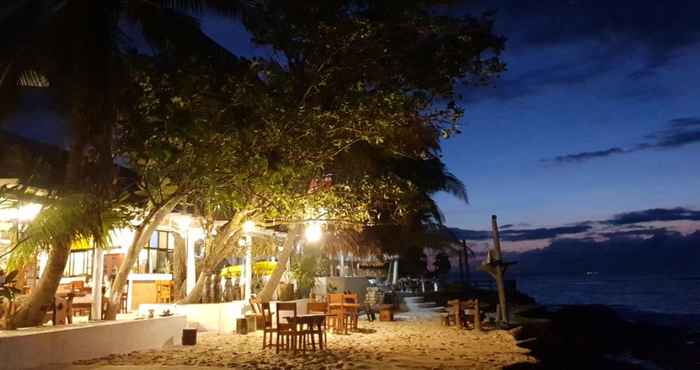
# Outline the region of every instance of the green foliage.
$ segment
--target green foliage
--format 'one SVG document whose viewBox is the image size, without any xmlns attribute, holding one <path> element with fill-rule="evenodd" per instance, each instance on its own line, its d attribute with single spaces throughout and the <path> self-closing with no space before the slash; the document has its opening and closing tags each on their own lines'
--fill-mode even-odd
<svg viewBox="0 0 700 370">
<path fill-rule="evenodd" d="M 22 292 L 14 286 L 15 282 L 15 278 L 18 272 L 17 270 L 13 270 L 6 275 L 3 280 L 0 284 L 0 297 L 7 299 L 11 302 L 15 299 L 16 295 Z"/>
<path fill-rule="evenodd" d="M 305 255 L 299 257 L 292 265 L 291 271 L 293 277 L 296 281 L 297 285 L 297 293 L 296 291 L 297 298 L 304 298 L 309 296 L 309 294 L 315 285 L 315 281 L 314 279 L 317 275 L 319 263 L 319 259 L 317 256 L 305 254 Z"/>
<path fill-rule="evenodd" d="M 110 246 L 109 233 L 114 228 L 126 226 L 131 214 L 126 207 L 97 199 L 93 196 L 72 194 L 56 199 L 46 199 L 46 203 L 41 211 L 33 221 L 23 232 L 21 238 L 13 252 L 9 261 L 9 267 L 19 267 L 41 250 L 48 250 L 55 245 L 78 245 L 91 244 L 99 248 L 104 248 Z"/>
</svg>

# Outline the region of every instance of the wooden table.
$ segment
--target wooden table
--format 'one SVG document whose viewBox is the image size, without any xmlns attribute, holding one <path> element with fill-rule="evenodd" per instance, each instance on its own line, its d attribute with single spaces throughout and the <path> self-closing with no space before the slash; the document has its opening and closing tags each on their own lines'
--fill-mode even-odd
<svg viewBox="0 0 700 370">
<path fill-rule="evenodd" d="M 302 325 L 300 326 L 306 325 L 310 331 L 312 342 L 312 347 L 315 351 L 315 343 L 313 337 L 314 333 L 319 333 L 319 349 L 323 350 L 327 343 L 323 329 L 326 318 L 330 316 L 335 316 L 334 314 L 314 313 L 304 314 L 294 316 L 289 316 L 284 318 L 292 325 L 297 326 Z M 303 350 L 306 351 L 306 343 L 304 340 Z M 292 349 L 295 351 L 297 350 L 296 346 Z M 313 331 L 315 326 L 318 331 Z"/>
<path fill-rule="evenodd" d="M 338 316 L 336 320 L 335 331 L 338 332 L 338 325 L 340 325 L 345 334 L 348 334 L 346 322 L 346 309 L 349 308 L 354 309 L 356 312 L 360 305 L 355 303 L 329 303 L 329 309 L 338 309 L 340 310 L 337 316 Z"/>
</svg>

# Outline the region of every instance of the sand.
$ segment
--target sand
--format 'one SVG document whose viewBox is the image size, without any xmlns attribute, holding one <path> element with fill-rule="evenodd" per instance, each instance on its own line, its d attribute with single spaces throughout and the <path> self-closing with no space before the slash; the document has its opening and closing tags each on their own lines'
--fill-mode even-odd
<svg viewBox="0 0 700 370">
<path fill-rule="evenodd" d="M 184 365 L 229 367 L 243 369 L 496 369 L 520 363 L 533 363 L 537 361 L 524 349 L 516 346 L 514 338 L 507 331 L 495 330 L 479 333 L 454 327 L 441 326 L 437 317 L 413 318 L 390 322 L 373 322 L 361 321 L 359 325 L 360 331 L 344 335 L 328 334 L 328 350 L 294 354 L 281 351 L 277 355 L 274 349 L 262 349 L 262 332 L 251 333 L 247 335 L 199 333 L 197 346 L 169 346 L 162 349 L 114 355 L 99 359 L 77 362 L 82 365 L 135 365 L 166 366 Z"/>
</svg>

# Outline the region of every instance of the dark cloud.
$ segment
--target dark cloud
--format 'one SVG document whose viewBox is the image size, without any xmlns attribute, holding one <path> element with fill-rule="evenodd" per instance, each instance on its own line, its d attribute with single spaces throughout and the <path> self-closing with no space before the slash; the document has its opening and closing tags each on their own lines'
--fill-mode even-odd
<svg viewBox="0 0 700 370">
<path fill-rule="evenodd" d="M 533 274 L 552 274 L 573 273 L 582 274 L 592 270 L 604 274 L 667 273 L 679 274 L 684 273 L 696 273 L 697 263 L 700 259 L 700 248 L 696 248 L 700 242 L 700 232 L 685 236 L 672 232 L 660 232 L 649 238 L 630 237 L 605 240 L 579 239 L 556 239 L 549 246 L 539 250 L 530 251 L 519 254 L 511 254 L 509 258 L 519 260 L 512 268 L 512 273 Z"/>
<path fill-rule="evenodd" d="M 627 151 L 618 147 L 617 147 L 604 150 L 587 152 L 583 152 L 558 156 L 552 159 L 551 162 L 562 163 L 572 163 L 581 162 L 596 158 L 606 157 L 614 155 L 623 154 Z"/>
<path fill-rule="evenodd" d="M 625 148 L 615 147 L 603 150 L 576 153 L 557 156 L 553 158 L 540 160 L 542 162 L 559 164 L 578 163 L 594 159 L 612 156 L 647 150 L 660 149 L 673 149 L 700 142 L 700 117 L 685 117 L 669 120 L 667 128 L 658 131 L 646 136 L 649 141 L 638 144 L 629 148 Z"/>
<path fill-rule="evenodd" d="M 622 230 L 609 232 L 605 232 L 598 234 L 606 237 L 610 239 L 629 238 L 641 238 L 652 237 L 656 235 L 664 234 L 669 232 L 669 230 L 665 228 L 652 228 L 636 227 L 631 230 Z"/>
<path fill-rule="evenodd" d="M 520 59 L 513 65 L 523 73 L 509 72 L 491 89 L 465 93 L 466 100 L 495 99 L 506 100 L 531 94 L 554 85 L 570 85 L 592 79 L 612 70 L 618 70 L 632 56 L 642 64 L 635 70 L 622 72 L 628 76 L 630 84 L 655 77 L 675 58 L 682 54 L 682 50 L 700 42 L 700 23 L 696 20 L 700 11 L 700 2 L 640 0 L 601 1 L 577 0 L 570 1 L 552 0 L 527 1 L 517 0 L 490 0 L 464 6 L 472 11 L 496 10 L 496 29 L 508 39 L 506 56 L 529 55 L 541 52 L 540 64 L 527 68 Z M 640 92 L 633 89 L 632 98 L 649 95 L 645 86 Z M 558 59 L 563 63 L 547 64 L 552 60 Z M 561 49 L 561 55 L 557 55 L 552 49 Z M 571 46 L 577 47 L 573 52 Z"/>
<path fill-rule="evenodd" d="M 549 228 L 521 229 L 509 229 L 501 230 L 500 235 L 501 239 L 505 241 L 518 241 L 537 240 L 555 238 L 560 236 L 580 233 L 588 231 L 593 227 L 586 225 L 573 225 L 571 226 L 565 226 Z M 453 228 L 453 232 L 457 235 L 459 239 L 466 240 L 490 240 L 492 236 L 490 231 L 468 230 Z"/>
<path fill-rule="evenodd" d="M 690 220 L 696 221 L 700 220 L 700 211 L 697 211 L 681 207 L 676 207 L 678 208 L 664 209 L 660 208 L 647 210 L 623 213 L 616 215 L 613 219 L 606 221 L 607 224 L 616 225 L 623 225 L 657 221 L 667 221 Z"/>
<path fill-rule="evenodd" d="M 677 118 L 670 121 L 669 121 L 671 124 L 673 128 L 679 128 L 679 129 L 697 126 L 700 126 L 700 117 L 683 117 L 681 118 Z"/>
</svg>

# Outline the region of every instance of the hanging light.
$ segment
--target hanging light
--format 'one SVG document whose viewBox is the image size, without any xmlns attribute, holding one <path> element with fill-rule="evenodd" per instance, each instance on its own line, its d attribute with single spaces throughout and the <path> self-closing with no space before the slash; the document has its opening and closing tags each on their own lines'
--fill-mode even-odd
<svg viewBox="0 0 700 370">
<path fill-rule="evenodd" d="M 181 215 L 176 217 L 175 216 L 174 220 L 178 228 L 183 231 L 187 231 L 189 229 L 192 219 L 189 215 Z"/>
<path fill-rule="evenodd" d="M 305 236 L 307 241 L 312 242 L 316 242 L 320 240 L 322 235 L 322 231 L 321 224 L 317 222 L 312 222 L 307 225 L 305 231 Z"/>
<path fill-rule="evenodd" d="M 34 203 L 30 203 L 19 207 L 17 214 L 17 219 L 21 222 L 25 222 L 32 221 L 39 213 L 41 211 L 42 205 Z"/>
<path fill-rule="evenodd" d="M 250 220 L 243 222 L 242 228 L 244 233 L 248 234 L 254 231 L 255 227 L 255 222 L 251 220 Z"/>
</svg>

